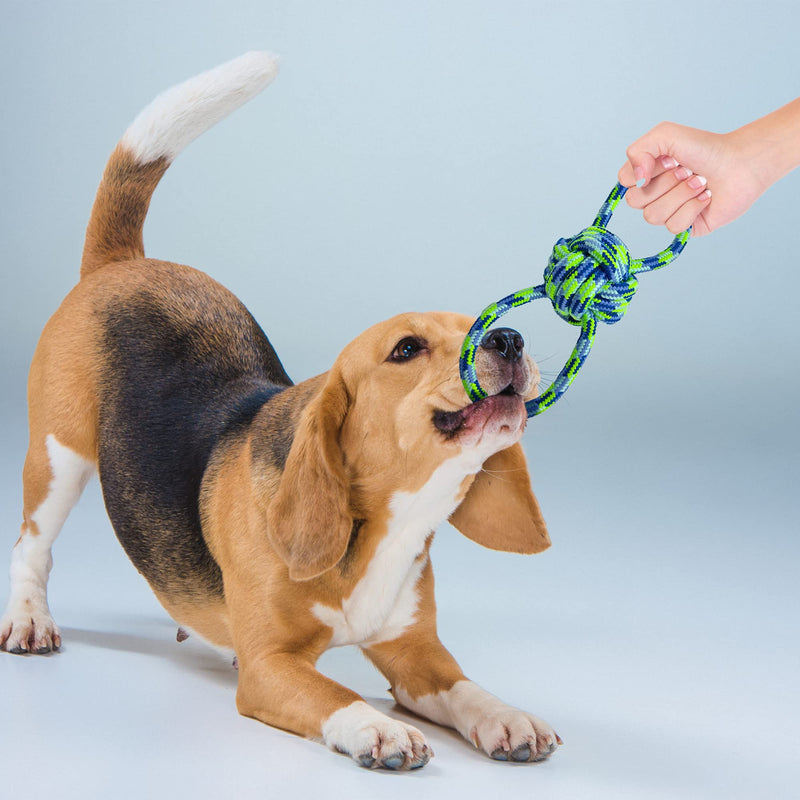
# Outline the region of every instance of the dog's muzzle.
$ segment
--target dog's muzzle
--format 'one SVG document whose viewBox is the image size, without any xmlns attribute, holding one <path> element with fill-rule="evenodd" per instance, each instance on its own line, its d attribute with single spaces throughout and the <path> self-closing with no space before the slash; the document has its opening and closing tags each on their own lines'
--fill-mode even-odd
<svg viewBox="0 0 800 800">
<path fill-rule="evenodd" d="M 481 382 L 490 395 L 457 411 L 451 412 L 436 410 L 433 418 L 434 426 L 450 439 L 487 425 L 516 428 L 524 418 L 524 396 L 530 391 L 532 378 L 528 360 L 524 359 L 524 338 L 516 331 L 509 328 L 499 328 L 488 331 L 481 341 L 476 364 L 480 364 Z"/>
</svg>

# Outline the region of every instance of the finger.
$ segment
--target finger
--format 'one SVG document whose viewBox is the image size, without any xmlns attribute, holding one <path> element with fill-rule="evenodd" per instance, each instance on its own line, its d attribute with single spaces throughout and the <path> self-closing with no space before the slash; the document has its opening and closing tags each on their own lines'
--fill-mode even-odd
<svg viewBox="0 0 800 800">
<path fill-rule="evenodd" d="M 678 167 L 678 162 L 672 156 L 666 155 L 653 159 L 652 165 L 648 165 L 647 170 L 643 167 L 637 170 L 629 159 L 618 172 L 618 180 L 622 185 L 630 188 L 635 185 L 637 188 L 648 187 L 653 179 L 661 175 L 665 172 Z"/>
<path fill-rule="evenodd" d="M 664 225 L 685 203 L 699 195 L 706 188 L 706 182 L 704 178 L 692 175 L 690 178 L 680 181 L 670 190 L 645 206 L 644 215 L 646 221 L 655 225 Z"/>
<path fill-rule="evenodd" d="M 693 226 L 692 236 L 699 236 L 709 233 L 710 229 L 701 215 L 708 207 L 711 201 L 711 192 L 707 189 L 685 203 L 667 220 L 666 226 L 671 233 L 677 234 Z"/>
<path fill-rule="evenodd" d="M 672 152 L 673 132 L 674 126 L 670 123 L 661 123 L 643 136 L 636 140 L 627 148 L 626 153 L 630 168 L 623 177 L 628 178 L 632 175 L 637 186 L 647 186 L 652 178 L 656 173 L 657 160 L 663 156 L 671 156 Z"/>
<path fill-rule="evenodd" d="M 627 203 L 633 208 L 642 209 L 674 188 L 678 184 L 693 174 L 682 166 L 677 168 L 663 171 L 652 179 L 647 186 L 630 189 L 626 196 Z M 674 166 L 674 159 L 668 159 Z"/>
<path fill-rule="evenodd" d="M 656 159 L 648 153 L 638 154 L 634 161 L 629 155 L 629 159 L 618 172 L 618 182 L 627 187 L 640 186 L 646 185 L 649 181 L 657 167 Z"/>
<path fill-rule="evenodd" d="M 634 166 L 630 161 L 626 161 L 624 165 L 619 169 L 617 178 L 620 184 L 628 188 L 634 187 L 637 183 L 637 178 L 634 173 Z"/>
</svg>

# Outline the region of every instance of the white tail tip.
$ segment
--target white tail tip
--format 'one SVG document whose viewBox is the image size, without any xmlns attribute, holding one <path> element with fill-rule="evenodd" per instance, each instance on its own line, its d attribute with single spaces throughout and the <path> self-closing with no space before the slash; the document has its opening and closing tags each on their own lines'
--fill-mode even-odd
<svg viewBox="0 0 800 800">
<path fill-rule="evenodd" d="M 120 145 L 133 153 L 137 161 L 142 164 L 164 158 L 171 162 L 188 144 L 226 116 L 260 92 L 276 77 L 279 67 L 278 57 L 265 52 L 250 52 L 206 72 L 200 74 L 158 95 L 136 118 L 124 134 Z"/>
</svg>

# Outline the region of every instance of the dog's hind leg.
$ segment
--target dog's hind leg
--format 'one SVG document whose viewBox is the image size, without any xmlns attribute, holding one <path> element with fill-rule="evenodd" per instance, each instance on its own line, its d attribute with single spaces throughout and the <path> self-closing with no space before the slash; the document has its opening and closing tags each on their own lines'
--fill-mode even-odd
<svg viewBox="0 0 800 800">
<path fill-rule="evenodd" d="M 0 622 L 0 650 L 16 653 L 43 653 L 60 648 L 60 635 L 50 613 L 47 600 L 47 583 L 52 563 L 51 549 L 68 515 L 95 469 L 96 453 L 96 415 L 87 336 L 79 336 L 73 323 L 71 332 L 62 325 L 63 318 L 74 316 L 72 304 L 66 302 L 47 325 L 33 360 L 29 381 L 29 414 L 30 442 L 23 472 L 23 522 L 20 537 L 13 550 L 11 561 L 9 601 Z"/>
<path fill-rule="evenodd" d="M 10 572 L 10 594 L 7 608 L 0 622 L 0 648 L 12 653 L 47 653 L 60 647 L 60 634 L 50 612 L 47 600 L 47 583 L 52 564 L 52 546 L 66 519 L 94 470 L 94 465 L 63 444 L 52 434 L 43 441 L 31 443 L 24 471 L 24 519 L 21 535 L 12 552 Z"/>
</svg>

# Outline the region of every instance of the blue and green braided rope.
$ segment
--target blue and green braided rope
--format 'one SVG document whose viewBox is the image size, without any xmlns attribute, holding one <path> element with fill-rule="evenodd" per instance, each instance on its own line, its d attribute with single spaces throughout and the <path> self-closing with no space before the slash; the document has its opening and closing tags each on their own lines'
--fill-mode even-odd
<svg viewBox="0 0 800 800">
<path fill-rule="evenodd" d="M 488 329 L 497 319 L 512 309 L 544 297 L 550 299 L 557 314 L 571 324 L 582 327 L 577 342 L 566 364 L 550 387 L 536 398 L 525 403 L 529 418 L 539 414 L 554 404 L 567 390 L 586 360 L 593 345 L 598 321 L 613 324 L 622 318 L 637 288 L 636 274 L 655 270 L 667 265 L 682 252 L 690 236 L 691 228 L 677 235 L 668 247 L 655 255 L 632 260 L 626 245 L 606 227 L 616 207 L 628 189 L 618 183 L 608 196 L 591 226 L 569 239 L 559 239 L 556 243 L 544 272 L 544 282 L 540 285 L 516 292 L 487 307 L 473 325 L 463 344 L 460 360 L 460 373 L 466 392 L 473 402 L 488 396 L 479 383 L 475 367 L 476 351 Z"/>
</svg>

